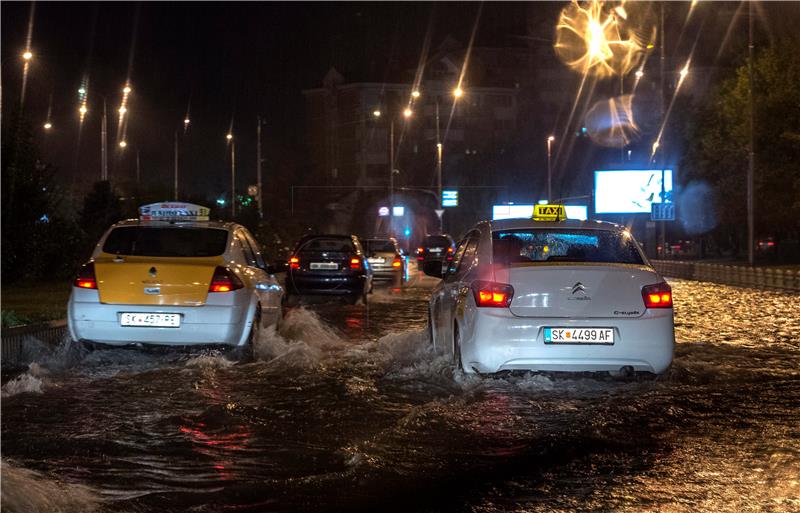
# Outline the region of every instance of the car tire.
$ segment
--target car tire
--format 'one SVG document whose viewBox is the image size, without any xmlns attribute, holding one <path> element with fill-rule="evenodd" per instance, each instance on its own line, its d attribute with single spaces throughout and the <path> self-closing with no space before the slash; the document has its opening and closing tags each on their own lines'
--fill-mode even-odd
<svg viewBox="0 0 800 513">
<path fill-rule="evenodd" d="M 464 372 L 463 360 L 462 359 L 460 339 L 460 334 L 458 329 L 458 325 L 454 323 L 453 332 L 453 350 L 454 358 L 453 356 L 454 369 L 460 372 Z"/>
<path fill-rule="evenodd" d="M 229 359 L 239 363 L 246 363 L 252 361 L 254 358 L 254 349 L 260 335 L 261 319 L 261 309 L 260 305 L 257 305 L 252 325 L 246 341 L 244 345 L 236 347 L 229 351 Z"/>
</svg>

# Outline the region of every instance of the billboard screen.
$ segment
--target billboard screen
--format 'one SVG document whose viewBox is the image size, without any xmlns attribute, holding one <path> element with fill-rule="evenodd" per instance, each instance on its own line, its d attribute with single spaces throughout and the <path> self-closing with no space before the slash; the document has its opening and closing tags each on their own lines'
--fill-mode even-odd
<svg viewBox="0 0 800 513">
<path fill-rule="evenodd" d="M 533 215 L 534 205 L 494 205 L 492 218 L 493 220 L 510 219 L 530 219 Z M 586 220 L 588 207 L 585 205 L 565 205 L 567 219 Z"/>
<path fill-rule="evenodd" d="M 662 170 L 609 170 L 607 171 L 595 171 L 595 214 L 651 213 L 651 203 L 660 203 Z M 672 190 L 672 170 L 663 170 L 666 202 L 671 202 Z"/>
</svg>

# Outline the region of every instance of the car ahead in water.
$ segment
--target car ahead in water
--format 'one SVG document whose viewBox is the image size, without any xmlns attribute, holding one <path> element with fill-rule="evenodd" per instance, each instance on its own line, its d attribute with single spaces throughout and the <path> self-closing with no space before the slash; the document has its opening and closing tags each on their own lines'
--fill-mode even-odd
<svg viewBox="0 0 800 513">
<path fill-rule="evenodd" d="M 372 270 L 374 280 L 389 280 L 400 287 L 408 278 L 407 259 L 405 255 L 394 238 L 388 238 L 386 239 L 365 239 L 363 242 L 364 249 L 367 256 L 367 260 Z"/>
<path fill-rule="evenodd" d="M 446 234 L 440 235 L 429 235 L 425 237 L 417 250 L 417 261 L 420 268 L 427 262 L 447 262 L 452 261 L 455 250 L 455 244 L 452 237 Z"/>
<path fill-rule="evenodd" d="M 595 221 L 542 222 L 530 220 L 504 220 L 478 223 L 459 243 L 452 263 L 444 269 L 444 277 L 433 291 L 429 306 L 429 324 L 434 345 L 452 352 L 455 364 L 465 372 L 492 373 L 507 370 L 553 371 L 607 371 L 629 375 L 636 371 L 661 374 L 670 366 L 673 357 L 674 341 L 672 296 L 670 287 L 648 262 L 629 231 L 614 224 Z M 442 277 L 442 271 L 435 262 L 425 265 L 425 274 Z"/>
<path fill-rule="evenodd" d="M 368 293 L 372 291 L 372 270 L 358 237 L 354 235 L 309 235 L 302 238 L 297 244 L 289 260 L 286 282 L 287 296 L 335 296 L 342 297 L 355 305 L 360 299 L 366 306 Z"/>
<path fill-rule="evenodd" d="M 140 219 L 123 221 L 111 226 L 101 238 L 88 262 L 83 266 L 74 282 L 68 305 L 68 329 L 73 340 L 94 345 L 124 346 L 134 344 L 147 344 L 173 346 L 222 345 L 248 352 L 259 333 L 258 326 L 278 325 L 282 317 L 281 308 L 283 290 L 264 261 L 258 245 L 247 229 L 238 224 L 208 221 L 208 209 L 191 204 L 171 202 L 142 206 Z"/>
</svg>

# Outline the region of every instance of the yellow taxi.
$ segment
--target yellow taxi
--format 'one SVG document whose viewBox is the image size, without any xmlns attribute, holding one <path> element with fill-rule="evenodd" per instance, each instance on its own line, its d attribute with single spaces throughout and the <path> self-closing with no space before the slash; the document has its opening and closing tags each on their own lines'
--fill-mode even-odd
<svg viewBox="0 0 800 513">
<path fill-rule="evenodd" d="M 259 334 L 259 327 L 279 324 L 282 318 L 281 306 L 284 290 L 262 257 L 259 246 L 246 228 L 236 223 L 209 221 L 209 209 L 198 205 L 178 202 L 165 202 L 141 206 L 139 219 L 122 221 L 110 227 L 100 239 L 89 261 L 83 266 L 74 282 L 68 305 L 68 327 L 73 341 L 91 345 L 125 346 L 135 344 L 178 346 L 203 345 L 222 345 L 249 351 Z"/>
</svg>

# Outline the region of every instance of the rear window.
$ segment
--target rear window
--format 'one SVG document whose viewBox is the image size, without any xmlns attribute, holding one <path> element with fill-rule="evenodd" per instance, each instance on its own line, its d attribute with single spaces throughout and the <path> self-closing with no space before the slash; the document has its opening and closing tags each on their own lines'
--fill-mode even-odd
<svg viewBox="0 0 800 513">
<path fill-rule="evenodd" d="M 114 228 L 106 239 L 103 248 L 104 252 L 114 254 L 137 256 L 170 257 L 201 257 L 221 255 L 226 249 L 228 234 L 227 230 L 210 228 L 152 227 L 131 226 Z"/>
<path fill-rule="evenodd" d="M 493 259 L 495 263 L 508 264 L 534 262 L 585 262 L 643 264 L 643 260 L 631 236 L 619 232 L 600 230 L 566 230 L 542 229 L 538 230 L 522 229 L 522 230 L 493 231 Z"/>
<path fill-rule="evenodd" d="M 395 246 L 393 242 L 389 240 L 367 240 L 363 241 L 364 247 L 366 252 L 396 252 Z"/>
<path fill-rule="evenodd" d="M 348 238 L 321 238 L 313 238 L 299 245 L 298 252 L 314 251 L 335 252 L 353 252 L 354 250 L 352 239 Z"/>
<path fill-rule="evenodd" d="M 424 241 L 424 246 L 435 247 L 447 247 L 451 245 L 451 242 L 449 238 L 444 236 L 427 236 Z"/>
</svg>

